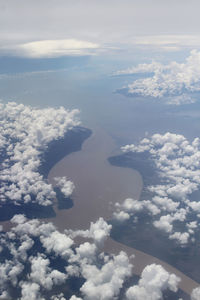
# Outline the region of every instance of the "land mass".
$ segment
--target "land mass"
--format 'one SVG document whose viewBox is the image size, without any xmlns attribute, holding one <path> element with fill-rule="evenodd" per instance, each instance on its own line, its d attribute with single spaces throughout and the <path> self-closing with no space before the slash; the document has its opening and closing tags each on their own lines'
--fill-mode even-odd
<svg viewBox="0 0 200 300">
<path fill-rule="evenodd" d="M 107 159 L 115 150 L 115 145 L 113 140 L 103 130 L 95 130 L 88 140 L 83 144 L 82 151 L 68 155 L 55 165 L 49 173 L 48 178 L 50 183 L 55 184 L 54 177 L 59 176 L 66 176 L 74 182 L 76 188 L 73 196 L 74 206 L 67 210 L 56 211 L 56 218 L 48 219 L 54 223 L 62 232 L 65 228 L 76 229 L 84 229 L 88 228 L 91 221 L 96 221 L 99 217 L 103 217 L 107 221 L 111 220 L 115 202 L 121 202 L 127 197 L 132 197 L 136 199 L 140 198 L 143 188 L 142 176 L 135 169 L 139 170 L 139 166 L 128 166 L 127 161 L 125 167 L 121 163 L 117 165 L 118 171 L 113 167 L 114 163 Z M 109 237 L 103 250 L 110 253 L 117 253 L 124 250 L 128 255 L 135 255 L 134 263 L 134 273 L 139 276 L 147 264 L 155 263 L 160 264 L 168 271 L 175 274 L 181 278 L 180 288 L 189 295 L 193 289 L 199 286 L 199 284 L 172 266 L 173 261 L 169 261 L 169 264 L 155 257 L 157 252 L 146 253 L 145 242 L 149 243 L 150 235 L 148 241 L 143 240 L 143 247 L 136 249 L 134 242 L 131 244 L 126 243 L 126 232 L 124 226 L 124 231 L 121 235 L 116 229 L 120 229 L 113 224 L 112 236 L 115 240 Z M 137 239 L 142 242 L 141 230 L 135 238 L 132 232 L 132 240 L 135 241 Z M 145 182 L 151 174 L 149 164 L 149 174 L 145 172 L 146 175 Z M 127 239 L 131 239 L 131 229 L 130 234 Z M 119 239 L 124 234 L 124 240 Z M 156 180 L 155 176 L 152 180 Z"/>
</svg>

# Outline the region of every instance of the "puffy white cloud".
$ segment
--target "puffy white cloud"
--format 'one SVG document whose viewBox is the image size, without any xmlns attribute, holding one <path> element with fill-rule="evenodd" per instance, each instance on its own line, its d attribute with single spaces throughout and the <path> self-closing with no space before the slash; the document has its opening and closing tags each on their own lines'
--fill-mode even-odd
<svg viewBox="0 0 200 300">
<path fill-rule="evenodd" d="M 12 224 L 13 223 L 18 224 L 24 224 L 25 223 L 27 219 L 24 215 L 20 214 L 16 215 L 11 219 Z"/>
<path fill-rule="evenodd" d="M 22 236 L 21 240 L 21 244 L 18 248 L 16 255 L 17 256 L 21 258 L 23 262 L 24 261 L 27 259 L 27 251 L 32 247 L 34 243 L 32 239 L 25 235 L 26 236 Z M 13 249 L 12 253 L 14 253 L 15 250 Z"/>
<path fill-rule="evenodd" d="M 58 294 L 60 295 L 53 295 L 51 298 L 51 300 L 66 300 L 66 298 L 65 298 L 63 293 Z"/>
<path fill-rule="evenodd" d="M 93 238 L 96 243 L 98 244 L 102 244 L 110 234 L 110 233 L 112 226 L 112 225 L 107 224 L 107 223 L 103 218 L 99 218 L 95 223 L 91 222 L 90 228 L 88 233 L 89 235 L 87 236 Z"/>
<path fill-rule="evenodd" d="M 169 133 L 162 134 L 155 134 L 148 138 L 141 140 L 138 145 L 133 144 L 122 147 L 122 152 L 133 152 L 137 153 L 149 152 L 154 164 L 156 172 L 158 173 L 161 183 L 157 185 L 147 186 L 147 190 L 151 193 L 151 200 L 132 201 L 133 207 L 129 206 L 125 205 L 126 201 L 122 204 L 118 205 L 117 210 L 114 216 L 119 219 L 124 220 L 136 213 L 137 209 L 142 210 L 147 210 L 154 218 L 153 222 L 154 226 L 165 231 L 169 236 L 170 239 L 174 239 L 182 245 L 186 244 L 195 237 L 191 237 L 199 227 L 197 223 L 193 219 L 198 216 L 200 209 L 199 201 L 190 200 L 190 196 L 193 192 L 198 190 L 200 185 L 200 175 L 199 171 L 200 165 L 199 161 L 200 155 L 200 142 L 199 138 L 195 138 L 191 143 L 182 135 Z M 184 225 L 183 232 L 176 231 L 175 223 L 180 222 Z"/>
<path fill-rule="evenodd" d="M 95 257 L 97 250 L 97 248 L 95 244 L 92 244 L 88 242 L 86 242 L 80 245 L 80 246 L 76 248 L 76 252 L 79 257 L 81 258 L 79 259 L 86 259 L 88 261 L 93 261 Z"/>
<path fill-rule="evenodd" d="M 100 269 L 93 265 L 89 265 L 85 264 L 82 265 L 82 273 L 86 281 L 81 288 L 82 293 L 86 296 L 86 299 L 100 299 L 105 300 L 112 299 L 117 296 L 119 292 L 123 285 L 124 281 L 126 277 L 131 275 L 132 266 L 129 262 L 127 255 L 123 252 L 120 252 L 120 254 L 116 256 L 111 260 L 110 260 Z"/>
<path fill-rule="evenodd" d="M 177 240 L 180 244 L 184 245 L 188 243 L 190 235 L 188 232 L 182 232 L 184 233 L 178 232 L 176 232 L 169 236 L 170 239 L 174 239 Z"/>
<path fill-rule="evenodd" d="M 124 75 L 146 73 L 153 73 L 157 70 L 162 71 L 164 67 L 161 63 L 153 61 L 151 64 L 144 63 L 137 66 L 131 67 L 124 70 L 121 70 L 114 73 L 114 75 Z"/>
<path fill-rule="evenodd" d="M 143 208 L 142 203 L 137 200 L 131 199 L 132 198 L 129 198 L 125 199 L 125 200 L 121 206 L 124 210 L 124 211 L 128 212 L 135 211 L 139 211 Z"/>
<path fill-rule="evenodd" d="M 173 222 L 173 217 L 170 215 L 164 215 L 163 217 L 162 215 L 158 221 L 154 221 L 154 226 L 169 233 L 170 232 L 172 232 L 173 226 L 171 223 Z"/>
<path fill-rule="evenodd" d="M 153 265 L 150 265 L 146 266 L 141 275 L 141 279 L 139 281 L 138 285 L 129 288 L 126 293 L 127 299 L 136 300 L 146 299 L 153 300 L 157 300 L 162 299 L 162 292 L 167 289 L 169 289 L 174 292 L 176 292 L 178 288 L 178 283 L 180 282 L 180 278 L 173 274 L 168 273 L 161 265 L 151 264 Z"/>
<path fill-rule="evenodd" d="M 23 282 L 21 285 L 22 291 L 22 295 L 21 299 L 24 300 L 45 300 L 43 297 L 42 299 L 39 292 L 40 288 L 40 286 L 39 285 L 35 283 Z"/>
<path fill-rule="evenodd" d="M 3 263 L 0 264 L 0 292 L 3 293 L 7 290 L 6 287 L 7 280 L 8 282 L 9 280 L 14 287 L 16 286 L 18 282 L 18 278 L 19 274 L 23 271 L 24 267 L 20 262 L 14 259 L 13 261 L 9 261 L 7 260 Z"/>
<path fill-rule="evenodd" d="M 194 228 L 195 230 L 198 226 L 197 221 L 193 221 L 188 223 L 187 224 L 188 231 L 190 234 L 194 234 Z"/>
<path fill-rule="evenodd" d="M 50 291 L 55 283 L 55 285 L 59 284 L 64 283 L 67 277 L 67 275 L 57 270 L 55 270 L 51 271 L 50 266 L 49 268 L 50 261 L 42 255 L 38 255 L 37 257 L 30 257 L 31 267 L 30 279 L 37 283 L 41 286 Z"/>
<path fill-rule="evenodd" d="M 124 221 L 130 219 L 130 214 L 123 211 L 117 211 L 119 212 L 114 212 L 113 215 L 113 217 L 115 220 L 123 222 Z"/>
<path fill-rule="evenodd" d="M 198 287 L 199 288 L 195 288 L 192 292 L 191 296 L 191 300 L 199 300 L 200 298 L 200 288 Z"/>
<path fill-rule="evenodd" d="M 117 298 L 125 282 L 132 274 L 132 270 L 133 266 L 125 252 L 121 252 L 117 255 L 110 255 L 100 252 L 102 246 L 98 238 L 96 243 L 82 242 L 77 246 L 67 232 L 61 233 L 50 223 L 46 223 L 36 220 L 28 220 L 20 214 L 11 219 L 14 225 L 8 232 L 2 232 L 0 235 L 0 241 L 3 248 L 10 256 L 10 259 L 2 258 L 0 265 L 0 300 L 6 295 L 6 299 L 10 299 L 9 288 L 21 290 L 21 299 L 42 300 L 46 299 L 46 291 L 50 300 L 63 300 L 67 299 L 62 288 L 71 276 L 84 279 L 84 282 L 80 288 L 79 293 L 80 297 L 75 295 L 71 296 L 71 300 L 75 299 L 110 300 Z M 141 291 L 141 286 L 154 295 L 154 291 L 162 291 L 168 288 L 175 292 L 179 281 L 176 276 L 167 272 L 160 266 L 153 267 L 149 266 L 143 272 L 139 285 L 135 287 Z M 104 231 L 103 236 L 109 236 L 109 231 L 108 224 L 106 225 L 103 220 L 98 221 L 92 224 L 86 235 L 81 235 L 87 239 L 93 237 L 94 241 L 96 236 L 93 232 L 100 229 Z M 23 242 L 28 242 L 32 241 L 29 247 L 23 249 L 30 255 L 23 255 L 23 260 L 18 251 L 18 246 Z M 56 285 L 60 285 L 60 293 L 56 295 L 54 293 Z M 196 227 L 193 223 L 189 227 Z M 61 270 L 58 265 L 62 265 Z"/>
<path fill-rule="evenodd" d="M 73 241 L 68 236 L 57 231 L 55 227 L 50 223 L 42 223 L 35 219 L 29 221 L 22 215 L 17 215 L 13 217 L 12 221 L 15 225 L 11 230 L 6 233 L 2 233 L 0 238 L 2 246 L 12 258 L 8 259 L 5 259 L 5 262 L 0 264 L 0 271 L 1 275 L 0 286 L 0 290 L 2 294 L 7 290 L 7 286 L 12 285 L 10 286 L 21 288 L 22 299 L 44 299 L 41 295 L 43 290 L 51 290 L 53 286 L 62 284 L 67 280 L 68 276 L 67 272 L 62 272 L 52 267 L 51 262 L 55 257 L 62 256 L 66 262 L 68 258 L 73 252 L 68 249 L 73 245 Z M 30 272 L 26 274 L 27 270 L 23 269 L 29 265 Z M 23 280 L 24 281 L 19 281 L 24 271 Z M 37 251 L 34 251 L 36 246 Z"/>
<path fill-rule="evenodd" d="M 75 231 L 67 230 L 65 231 L 70 234 L 71 237 L 81 236 L 85 238 L 92 238 L 94 241 L 98 246 L 102 246 L 107 237 L 110 235 L 110 231 L 112 227 L 112 225 L 107 224 L 107 223 L 101 216 L 95 223 L 91 222 L 90 228 L 87 230 L 79 230 Z"/>
<path fill-rule="evenodd" d="M 183 63 L 172 62 L 166 65 L 157 62 L 153 62 L 150 64 L 141 64 L 136 67 L 130 68 L 126 70 L 119 71 L 116 73 L 117 75 L 130 74 L 149 73 L 153 73 L 152 76 L 148 74 L 147 77 L 135 80 L 136 81 L 121 89 L 126 91 L 130 95 L 140 95 L 146 97 L 150 97 L 159 98 L 166 97 L 169 104 L 179 105 L 182 104 L 192 103 L 196 101 L 194 97 L 192 97 L 191 93 L 200 91 L 200 51 L 192 50 L 189 57 L 187 57 L 185 62 Z"/>
<path fill-rule="evenodd" d="M 71 300 L 82 300 L 82 298 L 78 297 L 77 298 L 74 294 L 70 299 Z"/>
<path fill-rule="evenodd" d="M 67 234 L 58 232 L 55 227 L 52 223 L 41 223 L 36 219 L 27 221 L 27 219 L 22 215 L 15 215 L 11 220 L 11 222 L 16 224 L 16 226 L 12 228 L 12 233 L 14 233 L 20 236 L 23 241 L 23 237 L 25 237 L 26 241 L 26 242 L 30 240 L 29 236 L 38 237 L 39 237 L 42 244 L 45 249 L 46 249 L 47 253 L 49 253 L 53 251 L 56 255 L 59 255 L 63 257 L 67 257 L 71 254 L 70 249 L 74 243 L 74 242 Z M 25 250 L 28 250 L 28 246 L 27 249 Z"/>
<path fill-rule="evenodd" d="M 130 198 L 126 198 L 123 203 L 117 203 L 115 204 L 117 211 L 116 210 L 113 214 L 114 219 L 118 221 L 122 221 L 122 222 L 129 219 L 130 217 L 131 216 L 140 211 L 144 208 L 144 203 L 140 201 Z"/>
<path fill-rule="evenodd" d="M 17 204 L 33 202 L 43 205 L 51 205 L 55 195 L 52 186 L 45 181 L 42 175 L 38 173 L 38 168 L 41 163 L 41 157 L 50 142 L 56 139 L 63 137 L 66 132 L 79 124 L 76 116 L 78 112 L 77 110 L 68 111 L 62 107 L 57 109 L 53 108 L 40 109 L 34 108 L 20 104 L 19 105 L 13 102 L 6 104 L 0 103 L 0 113 L 1 125 L 0 134 L 2 141 L 0 151 L 4 151 L 5 158 L 0 171 L 0 178 L 1 182 L 0 189 L 0 200 L 2 203 L 9 201 Z M 68 191 L 73 188 L 72 183 L 68 183 Z M 67 187 L 63 185 L 63 189 L 67 192 Z"/>
<path fill-rule="evenodd" d="M 172 212 L 176 210 L 179 205 L 179 203 L 174 201 L 171 199 L 167 197 L 164 197 L 156 196 L 152 198 L 153 202 L 157 205 L 161 207 L 163 208 L 161 209 Z"/>
<path fill-rule="evenodd" d="M 55 231 L 46 236 L 41 236 L 41 238 L 40 239 L 44 247 L 45 247 L 48 252 L 54 251 L 57 255 L 61 255 L 63 257 L 67 257 L 71 253 L 69 250 L 70 248 L 73 244 L 73 240 L 69 237 L 57 231 Z"/>
<path fill-rule="evenodd" d="M 63 194 L 67 197 L 71 196 L 71 195 L 73 192 L 75 187 L 73 182 L 69 180 L 64 176 L 62 177 L 55 177 L 54 179 L 56 183 L 56 186 L 58 186 Z"/>
<path fill-rule="evenodd" d="M 83 242 L 76 246 L 72 238 L 72 231 L 69 237 L 67 232 L 61 233 L 57 230 L 53 224 L 41 222 L 36 219 L 32 220 L 28 220 L 22 215 L 15 215 L 12 220 L 13 226 L 10 231 L 0 233 L 0 240 L 3 250 L 7 252 L 10 258 L 6 259 L 4 256 L 0 266 L 0 295 L 1 299 L 5 294 L 7 299 L 10 297 L 8 293 L 10 287 L 21 290 L 21 299 L 37 299 L 44 300 L 46 290 L 52 300 L 64 300 L 66 296 L 63 293 L 62 286 L 71 277 L 76 277 L 85 279 L 80 289 L 84 299 L 112 299 L 118 295 L 126 280 L 132 273 L 132 266 L 126 254 L 122 252 L 117 255 L 106 255 L 101 252 L 102 243 L 109 235 L 111 227 L 103 219 L 99 219 L 96 223 L 92 223 L 88 230 L 79 232 L 81 236 L 87 239 L 92 238 L 95 243 Z M 61 290 L 59 295 L 53 295 L 54 287 L 61 284 Z M 82 299 L 74 295 L 71 299 Z M 54 262 L 58 259 L 58 263 Z M 59 266 L 62 265 L 61 270 Z"/>
</svg>

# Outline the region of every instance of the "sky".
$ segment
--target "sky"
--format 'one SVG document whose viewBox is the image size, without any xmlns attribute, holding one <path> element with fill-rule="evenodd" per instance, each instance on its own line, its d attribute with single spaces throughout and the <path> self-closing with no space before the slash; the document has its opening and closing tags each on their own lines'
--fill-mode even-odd
<svg viewBox="0 0 200 300">
<path fill-rule="evenodd" d="M 104 1 L 83 1 L 79 0 L 75 1 L 51 0 L 36 1 L 24 0 L 14 1 L 8 0 L 0 0 L 0 49 L 5 53 L 19 53 L 18 45 L 23 45 L 30 42 L 46 40 L 69 40 L 67 47 L 80 50 L 88 47 L 89 50 L 95 50 L 107 51 L 120 45 L 147 45 L 152 44 L 157 47 L 157 45 L 174 47 L 182 45 L 193 46 L 200 44 L 200 38 L 199 1 L 195 0 L 190 1 L 180 0 L 171 1 L 155 0 L 138 0 L 134 1 L 126 0 L 122 1 L 116 0 Z M 30 49 L 31 45 L 25 45 L 23 51 L 24 55 L 30 55 Z M 77 41 L 82 41 L 78 45 Z M 58 44 L 58 49 L 62 46 Z"/>
</svg>

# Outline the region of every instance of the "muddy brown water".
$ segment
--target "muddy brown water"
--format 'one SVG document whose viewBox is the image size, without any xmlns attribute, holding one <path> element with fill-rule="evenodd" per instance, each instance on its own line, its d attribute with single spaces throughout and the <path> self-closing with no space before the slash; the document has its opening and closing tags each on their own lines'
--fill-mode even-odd
<svg viewBox="0 0 200 300">
<path fill-rule="evenodd" d="M 139 200 L 143 185 L 142 178 L 138 172 L 131 169 L 111 166 L 107 160 L 108 157 L 117 154 L 116 146 L 113 140 L 106 132 L 101 129 L 95 129 L 92 135 L 84 143 L 81 151 L 72 153 L 61 160 L 49 171 L 48 179 L 51 184 L 55 186 L 54 177 L 61 176 L 65 176 L 74 182 L 75 186 L 75 190 L 72 197 L 74 203 L 73 207 L 67 210 L 58 210 L 55 204 L 54 208 L 56 212 L 56 218 L 45 219 L 45 221 L 50 221 L 54 223 L 59 230 L 69 229 L 86 229 L 90 226 L 90 222 L 96 221 L 100 216 L 107 220 L 111 218 L 114 208 L 115 202 L 121 202 L 128 196 Z M 152 256 L 120 243 L 108 238 L 104 247 L 104 251 L 116 254 L 124 250 L 129 256 L 134 255 L 135 257 L 132 261 L 134 265 L 133 272 L 139 276 L 146 265 L 154 263 L 162 265 L 168 271 L 175 274 L 181 278 L 179 286 L 182 290 L 188 294 L 195 288 L 199 286 L 199 284 L 172 266 Z"/>
</svg>

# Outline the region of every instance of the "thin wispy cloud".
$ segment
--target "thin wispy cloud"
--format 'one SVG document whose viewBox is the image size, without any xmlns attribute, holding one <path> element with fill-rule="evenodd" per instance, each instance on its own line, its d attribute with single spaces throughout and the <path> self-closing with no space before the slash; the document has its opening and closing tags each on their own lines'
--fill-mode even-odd
<svg viewBox="0 0 200 300">
<path fill-rule="evenodd" d="M 145 47 L 150 49 L 168 51 L 177 51 L 186 48 L 195 48 L 200 46 L 200 35 L 195 35 L 173 34 L 169 35 L 165 34 L 167 35 L 142 35 L 133 37 L 131 41 L 129 42 L 134 45 L 145 48 Z"/>
</svg>

